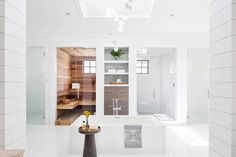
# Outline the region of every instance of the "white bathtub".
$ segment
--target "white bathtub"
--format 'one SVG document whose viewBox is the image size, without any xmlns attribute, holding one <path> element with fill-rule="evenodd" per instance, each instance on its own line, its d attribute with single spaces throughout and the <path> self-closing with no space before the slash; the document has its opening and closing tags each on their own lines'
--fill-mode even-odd
<svg viewBox="0 0 236 157">
<path fill-rule="evenodd" d="M 117 117 L 111 116 L 91 116 L 89 119 L 89 125 L 97 125 L 101 126 L 101 132 L 96 135 L 96 142 L 97 150 L 98 154 L 165 154 L 165 126 L 157 119 L 153 116 L 121 116 Z M 142 125 L 142 148 L 128 148 L 128 149 L 124 147 L 124 125 Z M 69 149 L 71 154 L 82 154 L 83 150 L 84 140 L 84 136 L 77 132 L 80 125 L 81 126 L 82 122 L 86 117 L 82 116 L 74 122 L 70 128 L 70 142 Z"/>
</svg>

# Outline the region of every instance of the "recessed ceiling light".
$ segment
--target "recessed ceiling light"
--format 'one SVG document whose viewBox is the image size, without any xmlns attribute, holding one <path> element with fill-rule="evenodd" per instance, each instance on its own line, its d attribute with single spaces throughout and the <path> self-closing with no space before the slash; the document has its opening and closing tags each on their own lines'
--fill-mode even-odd
<svg viewBox="0 0 236 157">
<path fill-rule="evenodd" d="M 172 17 L 176 16 L 173 14 L 168 15 L 171 17 Z"/>
<path fill-rule="evenodd" d="M 71 16 L 71 13 L 67 12 L 64 14 L 67 16 Z"/>
<path fill-rule="evenodd" d="M 111 42 L 115 45 L 117 44 L 117 41 L 115 40 Z"/>
</svg>

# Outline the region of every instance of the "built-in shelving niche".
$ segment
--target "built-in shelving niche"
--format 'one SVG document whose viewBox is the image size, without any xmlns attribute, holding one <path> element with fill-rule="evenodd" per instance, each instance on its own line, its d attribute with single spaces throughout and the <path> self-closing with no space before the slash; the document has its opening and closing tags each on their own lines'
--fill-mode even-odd
<svg viewBox="0 0 236 157">
<path fill-rule="evenodd" d="M 128 97 L 129 89 L 129 48 L 127 47 L 119 47 L 119 49 L 122 49 L 124 53 L 123 55 L 117 58 L 114 58 L 110 53 L 111 51 L 116 49 L 117 51 L 117 48 L 111 47 L 106 47 L 104 50 L 104 92 L 104 114 L 107 115 L 112 115 L 116 114 L 121 115 L 128 115 L 129 109 L 129 101 Z M 117 112 L 113 111 L 113 107 L 117 106 L 115 107 L 122 107 L 120 108 L 122 109 Z"/>
</svg>

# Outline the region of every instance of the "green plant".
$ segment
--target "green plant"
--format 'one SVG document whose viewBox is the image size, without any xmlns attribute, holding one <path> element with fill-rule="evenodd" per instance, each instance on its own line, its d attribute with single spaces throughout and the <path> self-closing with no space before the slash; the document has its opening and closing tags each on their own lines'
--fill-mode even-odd
<svg viewBox="0 0 236 157">
<path fill-rule="evenodd" d="M 116 51 L 114 49 L 110 51 L 110 53 L 112 56 L 116 58 L 120 57 L 124 54 L 125 54 L 124 50 L 120 48 Z"/>
</svg>

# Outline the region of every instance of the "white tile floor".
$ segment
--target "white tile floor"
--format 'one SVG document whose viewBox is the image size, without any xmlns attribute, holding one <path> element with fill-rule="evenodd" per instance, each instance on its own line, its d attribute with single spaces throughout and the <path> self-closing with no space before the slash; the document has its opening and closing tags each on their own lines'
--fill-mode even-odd
<svg viewBox="0 0 236 157">
<path fill-rule="evenodd" d="M 167 126 L 166 133 L 166 142 L 167 154 L 165 155 L 122 155 L 98 155 L 98 157 L 191 157 L 208 157 L 208 125 L 203 124 L 201 125 L 175 126 Z M 27 152 L 27 157 L 81 157 L 77 155 L 69 155 L 68 153 L 69 131 L 68 127 L 60 127 L 37 125 L 28 125 Z"/>
</svg>

